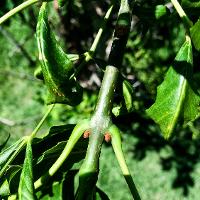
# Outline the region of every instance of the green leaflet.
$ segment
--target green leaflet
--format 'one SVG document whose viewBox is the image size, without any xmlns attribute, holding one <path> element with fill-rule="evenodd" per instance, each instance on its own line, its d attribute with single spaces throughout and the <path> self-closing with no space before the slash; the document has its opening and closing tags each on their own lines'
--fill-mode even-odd
<svg viewBox="0 0 200 200">
<path fill-rule="evenodd" d="M 122 85 L 123 91 L 123 96 L 124 98 L 127 111 L 130 112 L 133 110 L 133 91 L 134 93 L 132 85 L 126 80 L 124 80 Z"/>
<path fill-rule="evenodd" d="M 200 51 L 200 35 L 199 30 L 200 32 L 200 17 L 198 20 L 190 29 L 191 38 L 195 48 L 199 51 Z"/>
<path fill-rule="evenodd" d="M 161 18 L 165 15 L 167 14 L 167 10 L 166 6 L 162 5 L 157 5 L 155 8 L 155 15 L 156 19 L 160 19 Z"/>
<path fill-rule="evenodd" d="M 193 62 L 191 41 L 188 36 L 187 39 L 179 51 L 175 59 L 174 63 L 169 69 L 166 74 L 165 78 L 162 84 L 158 87 L 157 91 L 157 95 L 155 103 L 147 110 L 147 114 L 157 123 L 158 123 L 165 138 L 168 139 L 171 135 L 178 121 L 179 120 L 183 120 L 184 124 L 188 123 L 188 122 L 196 119 L 199 113 L 199 108 L 200 98 L 199 96 L 192 86 L 192 66 Z"/>
<path fill-rule="evenodd" d="M 31 140 L 28 140 L 26 149 L 26 153 L 24 162 L 22 172 L 20 178 L 20 180 L 18 192 L 19 200 L 34 200 L 34 185 L 32 167 L 32 153 Z"/>
<path fill-rule="evenodd" d="M 39 58 L 41 62 L 42 73 L 43 73 L 45 83 L 47 87 L 49 92 L 47 100 L 47 104 L 60 103 L 71 105 L 76 105 L 80 103 L 82 98 L 82 89 L 79 85 L 75 80 L 70 78 L 74 71 L 72 62 L 69 58 L 64 52 L 61 47 L 56 40 L 55 36 L 51 30 L 48 22 L 48 18 L 46 10 L 46 3 L 43 3 L 40 10 L 37 27 L 37 37 L 39 52 Z"/>
</svg>

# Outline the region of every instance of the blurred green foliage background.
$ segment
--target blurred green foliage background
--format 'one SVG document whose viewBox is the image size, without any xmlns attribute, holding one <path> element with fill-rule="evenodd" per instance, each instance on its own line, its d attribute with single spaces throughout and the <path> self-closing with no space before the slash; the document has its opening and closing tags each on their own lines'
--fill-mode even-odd
<svg viewBox="0 0 200 200">
<path fill-rule="evenodd" d="M 167 70 L 184 40 L 184 27 L 169 1 L 158 1 L 137 0 L 133 7 L 133 24 L 122 66 L 122 74 L 129 79 L 135 90 L 134 103 L 134 111 L 128 114 L 126 113 L 117 117 L 113 116 L 113 120 L 121 129 L 123 133 L 123 143 L 127 161 L 140 192 L 143 200 L 199 200 L 200 179 L 199 132 L 200 124 L 198 120 L 186 127 L 177 126 L 176 131 L 176 136 L 169 142 L 164 141 L 158 127 L 146 116 L 145 111 L 154 101 L 156 93 L 156 88 L 162 81 Z M 44 103 L 46 89 L 42 81 L 37 80 L 34 76 L 34 71 L 39 65 L 36 39 L 35 34 L 39 4 L 36 4 L 15 16 L 0 27 L 0 144 L 4 142 L 10 133 L 9 145 L 24 135 L 30 134 L 48 108 Z M 60 41 L 67 52 L 81 54 L 88 50 L 92 42 L 110 2 L 111 1 L 97 1 L 76 0 L 68 2 L 64 8 L 58 9 L 55 2 L 51 3 L 49 20 Z M 85 89 L 83 102 L 74 108 L 64 105 L 57 105 L 41 130 L 40 134 L 46 133 L 51 126 L 77 122 L 81 119 L 87 118 L 92 114 L 95 104 L 102 75 L 101 64 L 92 62 L 87 65 L 78 79 Z M 100 178 L 98 184 L 108 195 L 113 200 L 127 200 L 131 199 L 129 192 L 111 148 L 109 144 L 105 144 L 103 148 L 100 163 L 101 167 Z M 97 50 L 97 58 L 106 59 L 117 11 L 116 8 L 101 42 Z M 4 14 L 22 1 L 3 0 L 0 4 L 0 16 Z M 196 85 L 200 82 L 199 61 L 200 55 L 194 50 L 194 66 Z M 159 4 L 167 5 L 166 10 L 161 16 L 157 17 L 156 9 Z M 196 22 L 198 10 L 196 7 L 194 12 L 188 12 L 189 16 Z M 118 98 L 116 94 L 116 104 Z"/>
</svg>

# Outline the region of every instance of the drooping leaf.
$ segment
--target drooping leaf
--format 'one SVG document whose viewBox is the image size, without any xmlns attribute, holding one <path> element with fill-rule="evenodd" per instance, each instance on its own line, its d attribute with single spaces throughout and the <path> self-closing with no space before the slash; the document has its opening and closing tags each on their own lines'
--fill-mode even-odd
<svg viewBox="0 0 200 200">
<path fill-rule="evenodd" d="M 33 200 L 35 199 L 34 190 L 33 170 L 32 165 L 32 158 L 33 160 L 32 153 L 31 140 L 28 140 L 26 149 L 26 153 L 24 162 L 22 172 L 20 177 L 20 181 L 18 190 L 18 194 L 19 200 Z"/>
<path fill-rule="evenodd" d="M 82 99 L 82 89 L 78 83 L 76 82 L 74 78 L 70 79 L 70 78 L 74 72 L 73 63 L 65 53 L 61 47 L 58 43 L 53 32 L 52 32 L 48 22 L 48 18 L 46 8 L 47 3 L 43 3 L 41 7 L 38 19 L 37 28 L 37 35 L 39 54 L 39 58 L 41 62 L 41 66 L 44 79 L 46 85 L 48 89 L 48 93 L 47 104 L 60 103 L 72 105 L 76 105 L 80 103 Z"/>
<path fill-rule="evenodd" d="M 200 51 L 200 17 L 198 20 L 190 29 L 191 38 L 195 48 L 196 48 L 196 50 Z"/>
<path fill-rule="evenodd" d="M 178 121 L 179 120 L 183 120 L 184 125 L 185 124 L 196 119 L 199 113 L 199 107 L 200 99 L 199 95 L 193 87 L 192 82 L 192 67 L 193 61 L 191 41 L 188 36 L 187 39 L 179 51 L 172 66 L 171 66 L 167 72 L 164 80 L 158 88 L 156 100 L 154 104 L 147 110 L 147 114 L 157 123 L 158 123 L 165 138 L 168 139 L 171 135 Z"/>
</svg>

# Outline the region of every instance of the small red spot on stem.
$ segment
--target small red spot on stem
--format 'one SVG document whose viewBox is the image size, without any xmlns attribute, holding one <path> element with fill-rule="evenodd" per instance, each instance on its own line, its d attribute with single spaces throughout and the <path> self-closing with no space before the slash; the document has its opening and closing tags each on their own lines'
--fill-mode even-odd
<svg viewBox="0 0 200 200">
<path fill-rule="evenodd" d="M 108 132 L 107 131 L 104 135 L 104 138 L 106 142 L 110 142 L 111 140 L 111 134 Z"/>
<path fill-rule="evenodd" d="M 91 133 L 91 131 L 89 130 L 85 130 L 87 131 L 84 131 L 83 137 L 85 138 L 89 138 L 89 137 Z"/>
</svg>

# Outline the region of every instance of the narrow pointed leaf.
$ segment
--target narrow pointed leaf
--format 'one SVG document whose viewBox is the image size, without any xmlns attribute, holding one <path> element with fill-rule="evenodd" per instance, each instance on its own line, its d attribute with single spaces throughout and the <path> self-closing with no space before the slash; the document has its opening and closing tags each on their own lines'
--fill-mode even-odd
<svg viewBox="0 0 200 200">
<path fill-rule="evenodd" d="M 29 140 L 27 144 L 26 151 L 26 153 L 23 167 L 20 179 L 19 187 L 18 192 L 19 200 L 34 200 L 34 183 L 33 179 L 32 158 L 32 152 L 31 141 Z"/>
<path fill-rule="evenodd" d="M 200 98 L 195 90 L 192 85 L 192 66 L 193 62 L 191 41 L 188 37 L 186 41 L 182 46 L 177 55 L 173 64 L 167 72 L 164 80 L 158 88 L 156 100 L 154 104 L 147 110 L 147 114 L 157 123 L 158 123 L 165 138 L 168 139 L 171 135 L 178 121 L 179 120 L 183 120 L 184 125 L 185 124 L 190 121 L 192 121 L 196 119 L 199 113 L 199 108 Z"/>
</svg>

